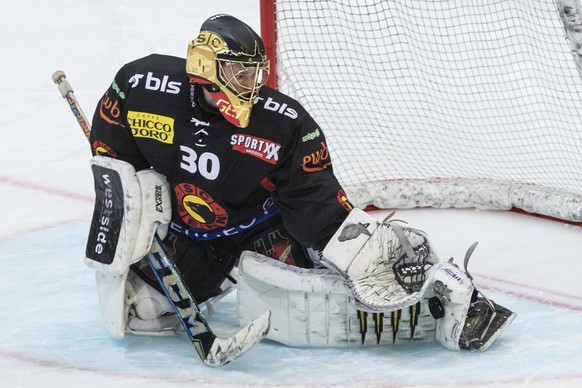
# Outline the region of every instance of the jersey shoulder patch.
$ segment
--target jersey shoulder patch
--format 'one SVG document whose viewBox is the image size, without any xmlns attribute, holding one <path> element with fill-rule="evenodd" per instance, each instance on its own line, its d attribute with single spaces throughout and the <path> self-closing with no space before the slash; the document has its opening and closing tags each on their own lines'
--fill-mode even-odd
<svg viewBox="0 0 582 388">
<path fill-rule="evenodd" d="M 263 111 L 265 113 L 273 113 L 289 120 L 299 120 L 304 114 L 304 109 L 299 102 L 288 96 L 271 88 L 265 86 L 261 89 L 255 109 Z"/>
<path fill-rule="evenodd" d="M 183 88 L 188 88 L 185 70 L 185 59 L 171 56 L 154 54 L 145 57 L 129 63 L 125 65 L 125 72 L 130 88 L 137 91 L 144 91 L 176 95 L 180 93 Z"/>
</svg>

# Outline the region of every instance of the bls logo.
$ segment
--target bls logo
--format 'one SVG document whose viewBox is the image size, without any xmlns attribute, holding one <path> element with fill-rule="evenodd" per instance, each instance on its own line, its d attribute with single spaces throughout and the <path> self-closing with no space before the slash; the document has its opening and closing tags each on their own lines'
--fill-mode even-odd
<svg viewBox="0 0 582 388">
<path fill-rule="evenodd" d="M 155 91 L 159 91 L 171 94 L 178 94 L 180 91 L 181 82 L 173 81 L 169 81 L 169 75 L 164 75 L 161 79 L 154 76 L 152 72 L 148 72 L 146 76 L 144 85 L 145 89 Z M 128 80 L 132 88 L 137 87 L 141 82 L 144 76 L 143 74 L 135 74 Z"/>
<path fill-rule="evenodd" d="M 265 100 L 264 109 L 277 112 L 284 115 L 289 117 L 292 119 L 297 119 L 298 115 L 297 111 L 291 108 L 285 103 L 281 104 L 275 101 L 270 97 Z"/>
</svg>

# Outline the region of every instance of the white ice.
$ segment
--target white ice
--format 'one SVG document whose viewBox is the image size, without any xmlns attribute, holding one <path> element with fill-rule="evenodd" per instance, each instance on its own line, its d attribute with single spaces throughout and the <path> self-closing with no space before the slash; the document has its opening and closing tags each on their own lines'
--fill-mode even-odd
<svg viewBox="0 0 582 388">
<path fill-rule="evenodd" d="M 580 386 L 582 379 L 582 285 L 579 280 L 582 255 L 582 229 L 574 226 L 507 212 L 486 212 L 471 210 L 411 210 L 398 212 L 398 217 L 427 232 L 443 257 L 463 258 L 465 251 L 474 241 L 480 241 L 470 266 L 480 288 L 496 301 L 518 312 L 517 318 L 500 339 L 485 353 L 451 352 L 434 343 L 416 343 L 393 346 L 340 349 L 295 349 L 264 341 L 238 360 L 218 370 L 203 366 L 186 337 L 126 337 L 122 342 L 109 338 L 101 322 L 92 271 L 83 265 L 84 246 L 92 211 L 93 185 L 88 163 L 90 148 L 50 77 L 55 70 L 64 69 L 86 114 L 91 117 L 96 103 L 122 64 L 153 52 L 184 56 L 187 42 L 195 36 L 202 21 L 214 13 L 225 12 L 238 16 L 259 31 L 258 0 L 170 1 L 23 0 L 6 4 L 0 16 L 0 71 L 4 75 L 0 98 L 0 197 L 0 387 L 181 387 L 185 386 L 370 387 L 401 386 Z M 236 329 L 234 297 L 230 297 L 219 304 L 209 322 L 218 335 L 228 335 Z"/>
</svg>

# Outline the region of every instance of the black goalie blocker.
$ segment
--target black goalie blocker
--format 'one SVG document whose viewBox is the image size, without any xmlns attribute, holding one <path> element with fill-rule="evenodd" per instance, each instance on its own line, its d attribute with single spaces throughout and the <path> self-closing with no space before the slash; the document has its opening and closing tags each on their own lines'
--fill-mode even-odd
<svg viewBox="0 0 582 388">
<path fill-rule="evenodd" d="M 95 202 L 95 206 L 86 248 L 86 257 L 99 263 L 106 265 L 111 265 L 114 259 L 118 241 L 120 236 L 124 210 L 124 201 L 123 190 L 119 174 L 117 171 L 105 167 L 101 165 L 94 164 L 91 166 L 93 173 L 96 197 Z"/>
</svg>

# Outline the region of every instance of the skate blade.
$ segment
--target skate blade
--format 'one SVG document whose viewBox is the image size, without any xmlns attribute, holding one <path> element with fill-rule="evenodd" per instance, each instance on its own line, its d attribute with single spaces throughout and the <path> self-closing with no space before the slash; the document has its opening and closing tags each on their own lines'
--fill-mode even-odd
<svg viewBox="0 0 582 388">
<path fill-rule="evenodd" d="M 516 317 L 516 313 L 512 311 L 512 313 L 506 320 L 498 329 L 478 350 L 483 351 L 489 348 L 502 333 L 503 333 Z"/>
</svg>

